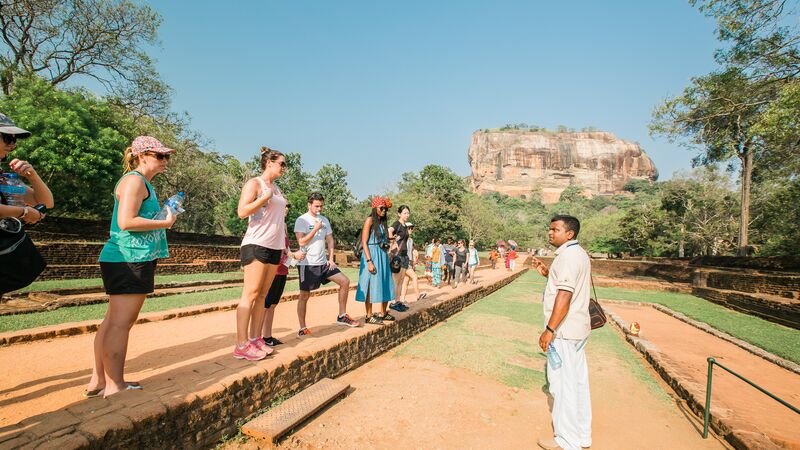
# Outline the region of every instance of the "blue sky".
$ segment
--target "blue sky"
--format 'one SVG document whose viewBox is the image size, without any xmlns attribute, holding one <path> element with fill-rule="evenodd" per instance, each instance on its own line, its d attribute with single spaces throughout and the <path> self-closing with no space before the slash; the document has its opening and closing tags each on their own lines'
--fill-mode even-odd
<svg viewBox="0 0 800 450">
<path fill-rule="evenodd" d="M 210 140 L 210 149 L 248 160 L 263 144 L 286 152 L 301 152 L 306 171 L 315 172 L 323 163 L 338 163 L 348 171 L 350 188 L 358 198 L 391 189 L 404 171 L 417 171 L 429 163 L 446 165 L 461 175 L 468 175 L 467 149 L 474 130 L 521 122 L 553 128 L 560 124 L 579 129 L 590 125 L 641 144 L 655 162 L 664 180 L 676 170 L 689 168 L 693 153 L 661 139 L 653 141 L 646 130 L 654 106 L 667 96 L 678 94 L 691 78 L 713 70 L 714 23 L 682 0 L 541 2 L 537 1 L 245 1 L 224 3 L 201 0 L 150 3 L 165 19 L 159 31 L 162 47 L 151 52 L 163 77 L 174 89 L 173 110 L 189 113 L 192 127 Z"/>
</svg>

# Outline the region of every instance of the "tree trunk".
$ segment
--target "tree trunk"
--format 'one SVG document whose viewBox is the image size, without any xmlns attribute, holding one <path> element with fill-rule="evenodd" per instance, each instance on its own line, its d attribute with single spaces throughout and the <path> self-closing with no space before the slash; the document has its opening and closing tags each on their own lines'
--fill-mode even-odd
<svg viewBox="0 0 800 450">
<path fill-rule="evenodd" d="M 743 145 L 740 158 L 742 163 L 741 174 L 741 208 L 738 241 L 737 256 L 748 256 L 749 240 L 750 198 L 753 164 L 753 156 L 748 143 Z"/>
<path fill-rule="evenodd" d="M 678 254 L 679 258 L 683 258 L 685 255 L 685 238 L 684 240 L 685 232 L 685 224 L 681 223 L 680 228 L 680 232 L 679 245 Z"/>
</svg>

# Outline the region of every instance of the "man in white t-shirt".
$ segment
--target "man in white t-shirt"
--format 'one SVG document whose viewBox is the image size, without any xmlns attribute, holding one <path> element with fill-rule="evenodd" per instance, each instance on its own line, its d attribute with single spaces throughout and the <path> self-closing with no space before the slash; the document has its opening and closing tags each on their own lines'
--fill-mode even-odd
<svg viewBox="0 0 800 450">
<path fill-rule="evenodd" d="M 551 219 L 548 237 L 550 244 L 556 247 L 555 258 L 549 268 L 538 258 L 532 257 L 533 265 L 541 275 L 548 278 L 543 298 L 545 328 L 539 339 L 539 346 L 544 352 L 555 351 L 561 361 L 560 366 L 548 357 L 547 372 L 550 393 L 553 397 L 552 418 L 554 438 L 538 440 L 539 446 L 545 449 L 579 450 L 591 446 L 591 425 L 592 415 L 587 365 L 584 348 L 591 329 L 589 310 L 591 268 L 589 256 L 576 239 L 580 230 L 580 223 L 574 216 L 558 215 Z"/>
<path fill-rule="evenodd" d="M 359 323 L 346 314 L 346 307 L 350 281 L 338 268 L 334 261 L 334 247 L 333 232 L 329 220 L 320 214 L 324 205 L 324 196 L 316 191 L 308 195 L 308 212 L 298 217 L 295 223 L 294 230 L 301 251 L 305 252 L 305 259 L 298 262 L 300 289 L 297 309 L 300 329 L 297 334 L 301 337 L 312 333 L 305 324 L 307 303 L 311 291 L 318 289 L 321 285 L 332 281 L 338 285 L 339 314 L 336 319 L 336 324 L 351 327 L 359 327 Z"/>
</svg>

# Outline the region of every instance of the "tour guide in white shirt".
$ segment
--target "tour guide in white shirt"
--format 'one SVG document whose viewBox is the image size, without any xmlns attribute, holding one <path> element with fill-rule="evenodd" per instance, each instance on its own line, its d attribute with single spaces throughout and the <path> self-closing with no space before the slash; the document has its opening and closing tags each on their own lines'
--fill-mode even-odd
<svg viewBox="0 0 800 450">
<path fill-rule="evenodd" d="M 591 330 L 589 311 L 591 265 L 589 256 L 576 240 L 580 229 L 580 222 L 572 216 L 560 215 L 552 218 L 548 234 L 549 243 L 557 248 L 554 259 L 549 269 L 540 259 L 533 258 L 533 265 L 541 275 L 547 277 L 547 283 L 543 297 L 545 328 L 539 339 L 539 345 L 546 353 L 551 342 L 562 362 L 561 368 L 554 368 L 548 360 L 547 371 L 550 392 L 553 397 L 552 422 L 554 433 L 554 439 L 539 439 L 539 446 L 546 449 L 580 450 L 591 446 L 591 420 L 592 416 L 587 364 L 584 347 Z"/>
<path fill-rule="evenodd" d="M 298 217 L 295 223 L 294 230 L 300 249 L 307 254 L 304 259 L 298 262 L 300 289 L 297 308 L 300 329 L 297 334 L 301 337 L 312 333 L 306 326 L 306 308 L 310 292 L 331 281 L 339 286 L 338 298 L 339 304 L 339 312 L 336 324 L 351 327 L 359 327 L 359 323 L 346 314 L 346 307 L 349 290 L 349 279 L 339 270 L 334 261 L 334 246 L 333 233 L 329 220 L 320 214 L 324 205 L 324 196 L 316 191 L 308 195 L 308 212 Z"/>
</svg>

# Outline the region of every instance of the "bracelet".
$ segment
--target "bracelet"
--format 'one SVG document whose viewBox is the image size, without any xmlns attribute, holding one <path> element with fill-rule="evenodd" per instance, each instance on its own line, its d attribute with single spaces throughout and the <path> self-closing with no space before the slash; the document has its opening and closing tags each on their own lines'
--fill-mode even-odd
<svg viewBox="0 0 800 450">
<path fill-rule="evenodd" d="M 367 262 L 369 263 L 373 261 L 370 259 L 366 259 L 366 263 Z"/>
<path fill-rule="evenodd" d="M 23 213 L 16 218 L 22 219 L 27 215 L 28 211 L 28 207 L 26 206 L 24 206 L 23 209 Z"/>
<path fill-rule="evenodd" d="M 551 332 L 554 336 L 556 334 L 555 330 L 548 325 L 546 325 L 546 330 Z"/>
</svg>

